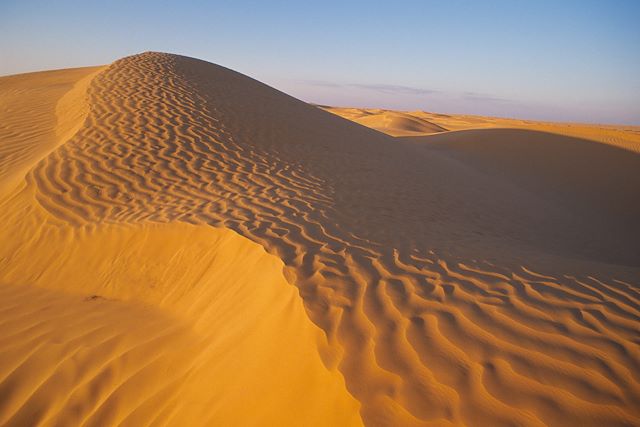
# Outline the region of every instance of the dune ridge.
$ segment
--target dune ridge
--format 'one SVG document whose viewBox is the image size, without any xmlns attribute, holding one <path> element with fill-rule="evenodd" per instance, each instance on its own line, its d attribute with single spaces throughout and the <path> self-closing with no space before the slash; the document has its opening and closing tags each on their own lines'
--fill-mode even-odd
<svg viewBox="0 0 640 427">
<path fill-rule="evenodd" d="M 88 110 L 84 99 L 89 82 L 103 67 L 86 67 L 84 68 L 25 74 L 0 78 L 0 113 L 3 118 L 0 129 L 0 197 L 7 194 L 23 179 L 26 172 L 51 151 L 71 137 L 79 128 Z"/>
<path fill-rule="evenodd" d="M 613 178 L 604 180 L 601 188 L 585 189 L 581 166 L 553 176 L 539 183 L 508 161 L 523 159 L 507 142 L 488 147 L 498 160 L 485 156 L 460 133 L 453 142 L 393 138 L 329 114 L 228 69 L 205 62 L 169 54 L 147 53 L 118 60 L 93 78 L 88 93 L 90 111 L 75 135 L 36 164 L 27 174 L 24 187 L 2 203 L 15 219 L 4 227 L 6 239 L 16 242 L 13 250 L 2 252 L 2 283 L 17 283 L 25 274 L 29 249 L 20 256 L 20 248 L 39 247 L 46 241 L 24 242 L 25 230 L 43 221 L 66 242 L 74 241 L 64 230 L 98 233 L 106 227 L 156 227 L 197 228 L 174 247 L 190 248 L 189 239 L 220 239 L 210 226 L 227 228 L 259 244 L 282 261 L 286 281 L 297 286 L 309 318 L 324 331 L 323 338 L 299 339 L 322 357 L 323 367 L 338 390 L 335 368 L 344 376 L 347 391 L 359 401 L 361 420 L 370 425 L 632 425 L 640 422 L 640 314 L 638 233 L 636 225 L 639 159 L 636 154 L 603 143 L 595 155 L 585 145 L 594 142 L 555 135 L 548 146 L 562 151 L 568 146 L 588 162 L 602 157 L 622 164 Z M 611 204 L 625 198 L 624 209 L 598 207 L 601 191 L 615 190 Z M 33 266 L 31 282 L 65 291 L 65 285 L 38 282 L 47 262 Z M 346 408 L 358 410 L 345 392 L 331 395 Z M 522 135 L 492 133 L 488 140 L 521 140 Z M 528 147 L 542 159 L 547 147 Z M 215 407 L 235 409 L 234 402 L 222 401 Z M 21 218 L 26 211 L 42 216 L 29 221 Z M 606 167 L 595 176 L 605 179 Z"/>
<path fill-rule="evenodd" d="M 0 256 L 3 326 L 0 372 L 0 425 L 173 425 L 223 423 L 227 425 L 293 425 L 303 418 L 308 425 L 361 425 L 357 402 L 347 393 L 342 376 L 322 362 L 328 351 L 325 336 L 308 319 L 297 291 L 283 279 L 281 261 L 264 253 L 264 249 L 229 230 L 180 223 L 120 222 L 85 221 L 72 223 L 58 212 L 50 212 L 37 202 L 32 173 L 1 202 L 3 223 L 0 238 L 4 243 Z M 85 119 L 81 101 L 95 89 L 82 82 L 57 98 L 58 122 L 39 122 L 41 134 L 68 136 L 81 128 Z"/>
</svg>

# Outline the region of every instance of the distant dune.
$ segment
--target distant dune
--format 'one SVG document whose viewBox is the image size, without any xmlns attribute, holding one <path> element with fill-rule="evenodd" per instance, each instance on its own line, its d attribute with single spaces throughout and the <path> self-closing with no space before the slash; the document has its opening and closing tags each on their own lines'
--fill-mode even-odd
<svg viewBox="0 0 640 427">
<path fill-rule="evenodd" d="M 455 114 L 442 114 L 420 111 L 408 112 L 378 109 L 369 109 L 320 106 L 325 110 L 360 124 L 377 130 L 392 136 L 414 136 L 427 135 L 440 132 L 475 129 L 500 128 L 510 128 L 542 131 L 581 138 L 616 146 L 635 152 L 640 152 L 640 126 L 594 125 L 575 123 L 548 122 Z"/>
<path fill-rule="evenodd" d="M 428 113 L 330 108 L 331 114 L 221 66 L 182 56 L 150 52 L 121 59 L 108 66 L 43 72 L 0 78 L 0 415 L 0 425 L 376 425 L 555 425 L 640 425 L 640 134 L 636 128 L 553 124 Z"/>
<path fill-rule="evenodd" d="M 326 107 L 322 106 L 324 109 L 345 118 L 387 134 L 391 136 L 412 136 L 436 133 L 446 131 L 447 129 L 423 117 L 416 113 L 409 113 L 389 110 L 373 109 L 344 108 Z"/>
</svg>

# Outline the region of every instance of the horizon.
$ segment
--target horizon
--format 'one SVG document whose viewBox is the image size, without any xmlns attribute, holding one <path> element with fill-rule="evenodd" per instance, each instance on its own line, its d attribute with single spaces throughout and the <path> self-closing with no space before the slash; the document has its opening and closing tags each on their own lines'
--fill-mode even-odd
<svg viewBox="0 0 640 427">
<path fill-rule="evenodd" d="M 608 4 L 597 2 L 570 2 L 559 5 L 549 1 L 515 5 L 505 2 L 436 4 L 431 2 L 403 2 L 386 9 L 381 2 L 340 4 L 326 1 L 322 6 L 289 6 L 282 2 L 263 4 L 227 2 L 196 6 L 165 3 L 153 8 L 149 1 L 134 5 L 118 1 L 109 6 L 65 1 L 52 6 L 42 2 L 11 2 L 0 4 L 0 76 L 48 70 L 107 64 L 125 56 L 150 50 L 174 53 L 213 62 L 247 75 L 306 102 L 323 105 L 488 116 L 545 121 L 640 126 L 640 29 L 634 22 L 640 11 L 640 4 L 626 0 Z"/>
</svg>

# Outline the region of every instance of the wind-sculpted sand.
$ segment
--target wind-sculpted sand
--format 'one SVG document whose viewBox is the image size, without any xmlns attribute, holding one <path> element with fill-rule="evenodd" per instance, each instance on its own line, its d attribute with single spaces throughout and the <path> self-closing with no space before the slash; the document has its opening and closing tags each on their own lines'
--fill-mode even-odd
<svg viewBox="0 0 640 427">
<path fill-rule="evenodd" d="M 24 174 L 38 161 L 59 144 L 65 141 L 77 131 L 86 112 L 86 103 L 82 101 L 88 85 L 95 74 L 102 67 L 89 67 L 83 68 L 33 73 L 0 78 L 0 112 L 2 119 L 0 123 L 0 197 L 24 178 Z"/>
<path fill-rule="evenodd" d="M 87 106 L 75 133 L 30 165 L 0 203 L 0 289 L 1 297 L 0 423 L 55 425 L 351 425 L 637 425 L 640 421 L 640 156 L 628 149 L 555 133 L 495 129 L 453 132 L 397 139 L 332 115 L 223 67 L 177 55 L 147 53 L 121 59 L 93 76 L 79 101 Z M 2 138 L 2 148 L 13 145 L 16 132 Z"/>
</svg>

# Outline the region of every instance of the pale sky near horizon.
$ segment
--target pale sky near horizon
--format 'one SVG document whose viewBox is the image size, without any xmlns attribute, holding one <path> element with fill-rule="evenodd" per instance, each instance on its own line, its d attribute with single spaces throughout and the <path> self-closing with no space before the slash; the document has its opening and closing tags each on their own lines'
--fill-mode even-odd
<svg viewBox="0 0 640 427">
<path fill-rule="evenodd" d="M 640 124 L 640 1 L 377 1 L 323 1 L 319 2 L 249 1 L 170 2 L 166 1 L 34 1 L 0 0 L 0 75 L 108 63 L 127 55 L 149 50 L 177 53 L 217 63 L 255 78 L 303 100 L 320 104 L 502 116 L 544 120 Z"/>
</svg>

